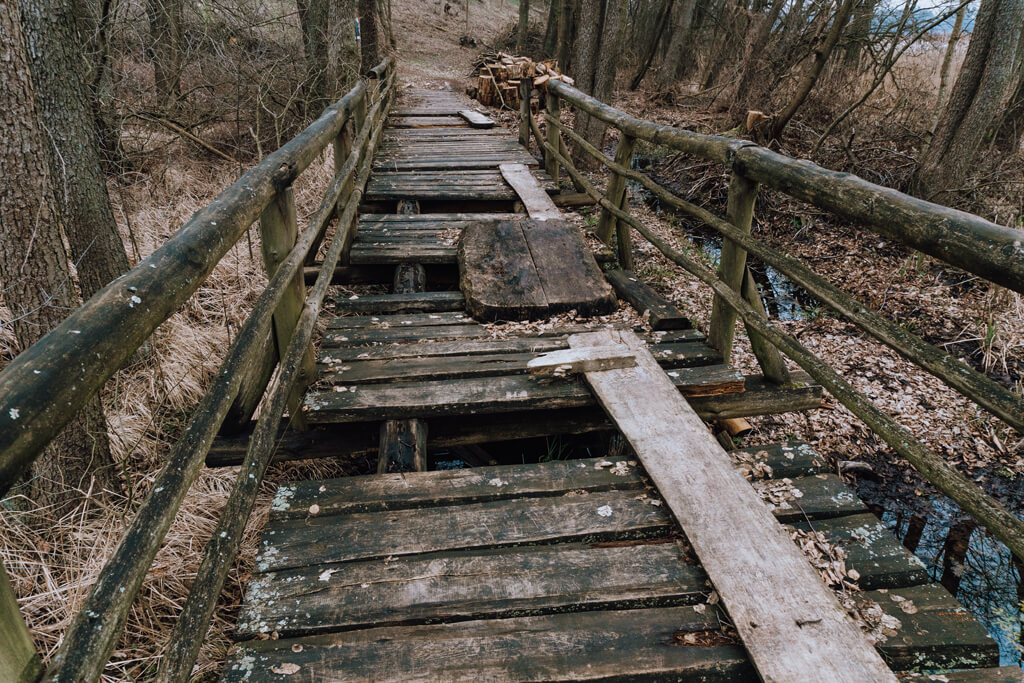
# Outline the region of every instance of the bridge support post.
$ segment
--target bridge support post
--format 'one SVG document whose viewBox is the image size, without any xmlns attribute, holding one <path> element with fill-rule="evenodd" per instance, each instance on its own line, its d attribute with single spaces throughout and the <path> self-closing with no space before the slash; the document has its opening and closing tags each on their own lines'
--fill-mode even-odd
<svg viewBox="0 0 1024 683">
<path fill-rule="evenodd" d="M 530 136 L 531 96 L 533 88 L 533 77 L 523 77 L 520 81 L 519 89 L 520 107 L 519 132 L 519 143 L 529 151 Z"/>
<path fill-rule="evenodd" d="M 607 244 L 611 241 L 613 231 L 617 236 L 620 263 L 625 270 L 633 270 L 632 248 L 628 225 L 619 220 L 607 209 L 602 209 L 601 215 L 596 233 L 599 239 Z M 609 202 L 626 211 L 627 194 L 626 177 L 616 172 L 612 171 L 607 187 L 606 196 Z M 630 168 L 636 143 L 635 137 L 622 132 L 616 148 L 615 163 L 622 167 Z"/>
<path fill-rule="evenodd" d="M 0 642 L 5 643 L 0 649 L 0 680 L 16 683 L 28 683 L 37 680 L 42 669 L 40 659 L 32 643 L 28 629 L 21 615 L 5 569 L 0 560 Z"/>
<path fill-rule="evenodd" d="M 545 158 L 545 168 L 547 172 L 553 179 L 556 187 L 559 187 L 559 164 L 556 154 L 546 151 L 544 156 Z M 547 113 L 556 121 L 560 121 L 560 102 L 558 97 L 550 89 L 547 91 L 546 104 Z M 547 125 L 546 136 L 546 140 L 551 149 L 558 150 L 560 138 L 558 128 L 549 122 Z"/>
<path fill-rule="evenodd" d="M 294 246 L 298 235 L 297 218 L 293 188 L 290 186 L 278 193 L 261 215 L 260 223 L 263 256 L 268 277 L 272 277 Z M 273 327 L 278 359 L 283 358 L 305 303 L 306 293 L 304 280 L 300 274 L 292 280 L 273 315 Z M 302 396 L 305 388 L 315 375 L 315 361 L 312 348 L 308 348 L 303 358 L 293 391 L 288 403 L 293 428 L 305 429 L 305 421 L 300 409 Z"/>
<path fill-rule="evenodd" d="M 744 279 L 748 276 L 746 264 L 747 251 L 731 240 L 723 239 L 718 275 L 729 287 L 738 293 L 745 292 L 748 301 L 756 308 L 764 310 L 755 284 L 744 288 Z M 759 184 L 733 170 L 730 182 L 727 206 L 727 221 L 747 234 L 751 232 L 754 211 Z M 710 345 L 720 351 L 726 364 L 730 362 L 736 318 L 736 311 L 717 294 L 714 298 L 708 338 Z M 771 381 L 782 384 L 789 382 L 790 378 L 784 362 L 778 350 L 757 333 L 748 327 L 747 331 L 754 351 L 764 374 Z"/>
</svg>

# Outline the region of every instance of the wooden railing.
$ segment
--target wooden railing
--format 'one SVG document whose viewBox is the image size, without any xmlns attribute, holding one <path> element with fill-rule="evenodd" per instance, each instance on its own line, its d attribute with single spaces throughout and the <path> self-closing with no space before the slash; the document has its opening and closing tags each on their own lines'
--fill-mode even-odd
<svg viewBox="0 0 1024 683">
<path fill-rule="evenodd" d="M 350 247 L 356 228 L 356 212 L 371 169 L 372 159 L 395 89 L 395 72 L 389 57 L 322 115 L 319 119 L 220 194 L 211 204 L 197 212 L 172 238 L 131 271 L 105 287 L 36 344 L 22 352 L 0 375 L 0 496 L 16 483 L 45 446 L 159 326 L 193 294 L 221 259 L 255 221 L 259 223 L 269 284 L 258 298 L 181 439 L 175 445 L 132 522 L 73 621 L 43 677 L 49 681 L 98 680 L 124 628 L 128 612 L 188 490 L 202 468 L 208 449 L 228 418 L 247 424 L 261 401 L 263 405 L 244 462 L 161 661 L 157 679 L 181 682 L 189 677 L 271 457 L 273 442 L 287 408 L 292 425 L 302 425 L 299 400 L 314 371 L 310 339 L 336 265 Z M 4 574 L 0 575 L 0 680 L 35 680 L 42 669 Z M 298 228 L 292 183 L 332 143 L 336 172 L 318 208 L 302 232 Z M 315 257 L 333 215 L 338 221 L 312 290 L 306 291 L 302 267 Z M 269 395 L 263 396 L 276 366 L 279 379 Z"/>
<path fill-rule="evenodd" d="M 836 172 L 773 152 L 748 141 L 700 134 L 640 120 L 599 101 L 560 81 L 546 82 L 545 113 L 546 131 L 542 132 L 525 104 L 520 110 L 520 138 L 531 128 L 544 157 L 546 170 L 557 180 L 562 168 L 571 176 L 575 186 L 590 195 L 602 209 L 596 235 L 609 244 L 614 237 L 622 266 L 632 268 L 631 227 L 656 247 L 669 259 L 708 285 L 715 293 L 708 338 L 729 362 L 736 317 L 744 322 L 754 352 L 766 378 L 785 385 L 791 380 L 781 354 L 787 355 L 935 485 L 1004 542 L 1018 558 L 1024 558 L 1024 523 L 945 461 L 796 340 L 771 324 L 745 261 L 748 252 L 780 271 L 824 304 L 1024 434 L 1024 403 L 1019 396 L 877 313 L 852 296 L 835 287 L 798 261 L 750 237 L 756 194 L 762 184 L 806 202 L 1019 293 L 1024 293 L 1024 232 L 995 224 L 974 215 L 926 202 L 849 174 Z M 682 198 L 630 166 L 637 139 L 723 164 L 731 173 L 725 220 Z M 723 235 L 723 246 L 717 273 L 680 251 L 629 214 L 625 201 L 627 180 L 639 183 L 666 205 L 692 216 Z M 563 101 L 619 130 L 620 136 L 613 160 L 559 120 Z M 563 134 L 612 173 L 602 193 L 570 161 Z M 531 83 L 521 87 L 529 94 Z"/>
</svg>

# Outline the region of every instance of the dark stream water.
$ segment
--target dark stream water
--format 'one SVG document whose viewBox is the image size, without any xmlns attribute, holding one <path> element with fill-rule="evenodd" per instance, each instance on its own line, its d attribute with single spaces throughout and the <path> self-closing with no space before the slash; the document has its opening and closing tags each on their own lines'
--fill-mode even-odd
<svg viewBox="0 0 1024 683">
<path fill-rule="evenodd" d="M 924 562 L 932 579 L 939 582 L 974 614 L 999 644 L 1001 664 L 1021 666 L 1024 662 L 1024 566 L 1006 547 L 980 527 L 953 502 L 941 495 L 916 500 L 911 504 L 904 498 L 889 496 L 871 501 L 878 493 L 861 489 L 861 494 L 901 542 Z"/>
</svg>

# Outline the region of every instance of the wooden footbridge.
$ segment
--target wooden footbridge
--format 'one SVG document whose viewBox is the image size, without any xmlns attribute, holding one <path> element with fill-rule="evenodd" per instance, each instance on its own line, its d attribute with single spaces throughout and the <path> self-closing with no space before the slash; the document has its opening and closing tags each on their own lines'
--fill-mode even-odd
<svg viewBox="0 0 1024 683">
<path fill-rule="evenodd" d="M 818 407 L 825 387 L 933 482 L 1020 554 L 1022 524 L 767 320 L 744 265 L 747 250 L 790 275 L 810 292 L 1013 426 L 1023 426 L 1019 399 L 851 299 L 805 268 L 748 236 L 758 183 L 769 184 L 1018 291 L 1024 291 L 1019 235 L 1002 227 L 753 146 L 638 121 L 553 80 L 547 87 L 543 132 L 524 99 L 519 139 L 505 133 L 454 93 L 397 89 L 393 66 L 386 61 L 304 132 L 249 172 L 133 271 L 111 284 L 0 374 L 0 480 L 7 491 L 58 429 L 195 289 L 252 222 L 259 221 L 270 282 L 224 360 L 220 372 L 53 658 L 42 667 L 3 575 L 0 581 L 0 679 L 97 680 L 119 639 L 126 615 L 185 493 L 203 466 L 239 466 L 239 476 L 162 658 L 156 680 L 188 680 L 270 460 L 377 454 L 378 475 L 286 483 L 278 487 L 235 629 L 237 644 L 221 672 L 225 681 L 430 680 L 895 680 L 895 672 L 941 671 L 942 681 L 1019 681 L 1020 669 L 998 667 L 997 645 L 978 623 L 883 526 L 816 452 L 800 442 L 737 450 L 704 422 Z M 629 167 L 637 138 L 722 162 L 733 170 L 727 221 L 693 207 Z M 693 261 L 630 216 L 624 193 L 631 178 L 722 232 L 727 239 L 719 274 Z M 717 293 L 709 334 L 693 329 L 683 313 L 608 260 L 632 267 L 630 236 L 635 230 Z M 502 465 L 484 444 L 587 433 L 613 434 L 597 457 Z M 318 210 L 301 231 L 297 223 L 290 184 L 330 144 L 337 172 Z M 596 235 L 617 249 L 592 248 L 556 207 L 562 170 L 603 209 Z M 620 129 L 617 154 L 609 160 L 560 122 L 565 102 Z M 764 374 L 747 376 L 728 365 L 736 317 L 744 321 Z M 563 134 L 613 171 L 601 192 L 568 161 Z M 616 328 L 591 319 L 627 304 L 648 315 L 641 329 Z M 575 326 L 487 324 L 543 318 L 573 309 Z M 390 284 L 390 294 L 356 295 L 333 284 Z M 462 470 L 430 470 L 439 451 L 464 462 Z M 324 302 L 333 303 L 322 336 L 313 340 Z M 527 150 L 532 131 L 544 155 L 543 169 Z M 789 371 L 780 351 L 806 371 Z"/>
</svg>

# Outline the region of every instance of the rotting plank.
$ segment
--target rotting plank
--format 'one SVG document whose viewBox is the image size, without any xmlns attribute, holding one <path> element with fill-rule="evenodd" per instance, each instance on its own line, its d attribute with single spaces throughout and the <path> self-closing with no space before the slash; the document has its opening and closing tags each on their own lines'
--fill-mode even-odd
<svg viewBox="0 0 1024 683">
<path fill-rule="evenodd" d="M 904 587 L 928 582 L 930 578 L 923 562 L 907 549 L 870 512 L 835 518 L 793 522 L 795 528 L 805 531 L 817 531 L 823 534 L 829 543 L 846 551 L 846 566 L 856 570 L 860 576 L 856 583 L 861 589 L 870 590 L 884 588 Z"/>
<path fill-rule="evenodd" d="M 667 647 L 679 630 L 719 630 L 722 626 L 714 615 L 696 612 L 691 606 L 620 611 L 604 611 L 467 622 L 452 624 L 371 629 L 293 639 L 254 641 L 244 643 L 225 665 L 224 680 L 231 682 L 279 681 L 283 683 L 374 680 L 382 683 L 413 680 L 478 681 L 606 681 L 626 678 L 660 680 L 748 680 L 754 674 L 741 647 Z"/>
<path fill-rule="evenodd" d="M 894 669 L 955 669 L 993 667 L 999 664 L 998 645 L 977 620 L 937 582 L 896 589 L 882 589 L 855 594 L 855 598 L 877 602 L 884 612 L 899 619 L 901 626 L 878 647 Z"/>
<path fill-rule="evenodd" d="M 515 499 L 430 508 L 323 516 L 313 514 L 303 519 L 284 520 L 266 525 L 257 559 L 257 572 L 276 571 L 319 563 L 323 564 L 392 557 L 439 551 L 569 542 L 594 542 L 654 537 L 669 534 L 675 526 L 663 506 L 655 506 L 647 495 L 636 491 L 607 491 L 559 497 Z M 495 481 L 494 487 L 505 485 Z"/>
<path fill-rule="evenodd" d="M 525 375 L 503 376 L 402 383 L 398 384 L 337 385 L 326 391 L 310 391 L 306 396 L 304 409 L 311 422 L 357 421 L 472 413 L 503 412 L 513 410 L 566 408 L 594 404 L 593 396 L 581 381 L 575 378 L 543 382 Z M 683 394 L 690 396 L 717 396 L 742 392 L 745 384 L 743 376 L 739 371 L 727 366 L 705 366 L 694 368 L 681 368 L 667 371 L 671 380 Z"/>
<path fill-rule="evenodd" d="M 341 313 L 366 314 L 390 314 L 399 311 L 415 310 L 426 313 L 449 312 L 464 310 L 464 295 L 458 291 L 432 291 L 428 292 L 404 294 L 358 295 L 339 296 L 335 300 L 335 311 Z"/>
<path fill-rule="evenodd" d="M 381 626 L 534 615 L 614 608 L 621 609 L 702 603 L 709 592 L 704 571 L 686 563 L 685 549 L 679 540 L 667 539 L 660 543 L 605 547 L 571 544 L 400 557 L 387 561 L 355 562 L 332 566 L 317 565 L 259 575 L 250 582 L 235 633 L 240 640 L 276 631 L 281 637 Z"/>
<path fill-rule="evenodd" d="M 643 315 L 649 311 L 651 328 L 655 330 L 686 329 L 693 327 L 688 317 L 673 304 L 662 297 L 633 274 L 618 268 L 605 273 L 606 277 L 620 297 L 624 299 Z"/>
<path fill-rule="evenodd" d="M 544 462 L 528 466 L 505 465 L 455 470 L 441 470 L 409 474 L 369 475 L 323 480 L 299 481 L 279 487 L 270 515 L 271 524 L 286 519 L 303 519 L 310 516 L 309 509 L 316 504 L 320 516 L 474 503 L 515 498 L 562 496 L 571 491 L 598 492 L 616 490 L 637 490 L 643 488 L 643 482 L 629 459 L 618 457 Z"/>
<path fill-rule="evenodd" d="M 480 129 L 492 128 L 496 125 L 494 121 L 481 113 L 468 109 L 462 109 L 457 113 L 460 117 L 466 120 L 470 127 Z"/>
<path fill-rule="evenodd" d="M 550 307 L 553 312 L 572 309 L 585 316 L 608 314 L 616 310 L 618 303 L 613 290 L 605 279 L 590 250 L 575 227 L 563 220 L 536 221 L 531 219 L 520 223 Z"/>
<path fill-rule="evenodd" d="M 586 373 L 587 382 L 632 445 L 648 473 L 675 515 L 718 591 L 761 677 L 765 680 L 895 681 L 893 674 L 785 532 L 736 469 L 695 412 L 685 402 L 634 333 L 608 331 L 570 337 L 570 347 L 623 343 L 638 351 L 636 368 Z"/>
<path fill-rule="evenodd" d="M 337 316 L 330 319 L 326 328 L 332 330 L 365 328 L 374 328 L 387 329 L 391 327 L 425 327 L 443 325 L 462 324 L 473 323 L 472 318 L 462 311 L 454 311 L 439 313 L 410 313 L 404 314 L 353 316 Z"/>
<path fill-rule="evenodd" d="M 476 323 L 472 324 L 406 327 L 396 328 L 363 328 L 328 331 L 323 337 L 323 345 L 333 345 L 343 343 L 350 345 L 408 340 L 433 339 L 451 339 L 480 337 L 486 335 L 486 328 Z"/>
<path fill-rule="evenodd" d="M 515 191 L 503 181 L 500 172 L 496 170 L 427 171 L 398 172 L 382 171 L 374 173 L 370 178 L 363 200 L 368 202 L 382 200 L 410 199 L 511 201 L 517 199 Z M 540 171 L 533 171 L 546 191 L 552 192 L 556 189 L 553 182 Z"/>
<path fill-rule="evenodd" d="M 530 218 L 537 221 L 556 220 L 563 219 L 560 212 L 528 166 L 520 163 L 502 163 L 499 168 L 502 177 L 514 190 L 525 207 Z"/>
</svg>

